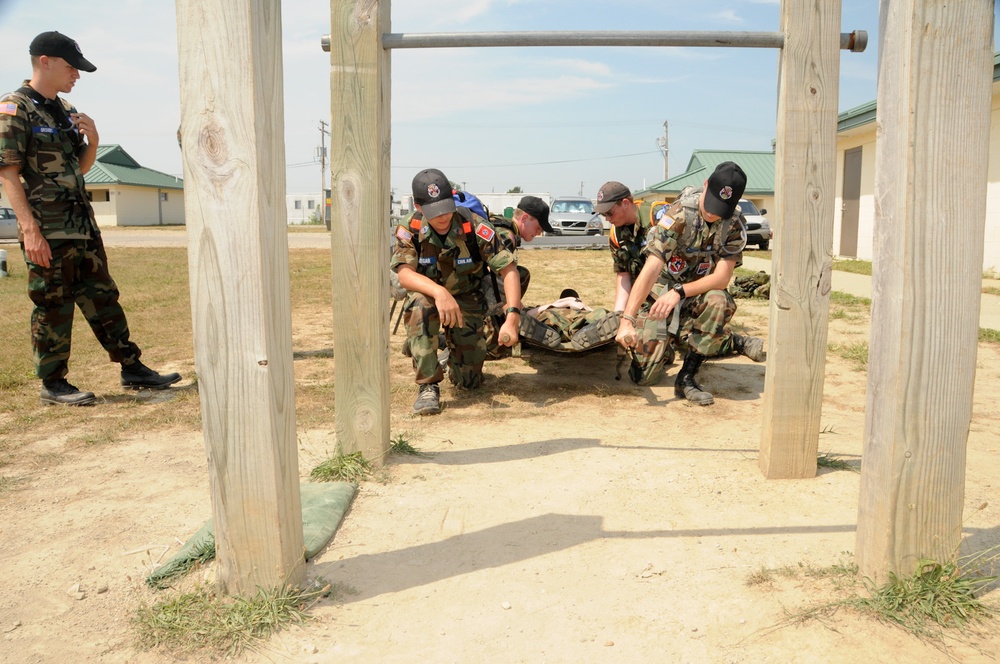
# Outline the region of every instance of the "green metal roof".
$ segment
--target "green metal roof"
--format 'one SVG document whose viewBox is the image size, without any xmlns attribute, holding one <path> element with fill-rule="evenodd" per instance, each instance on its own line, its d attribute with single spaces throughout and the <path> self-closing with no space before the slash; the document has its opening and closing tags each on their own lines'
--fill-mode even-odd
<svg viewBox="0 0 1000 664">
<path fill-rule="evenodd" d="M 635 193 L 636 198 L 653 193 L 662 193 L 675 194 L 688 185 L 700 187 L 719 164 L 726 161 L 737 162 L 746 173 L 748 182 L 745 195 L 770 195 L 774 193 L 774 179 L 775 157 L 773 152 L 751 151 L 695 150 L 684 173 L 654 185 L 643 191 Z"/>
<path fill-rule="evenodd" d="M 85 175 L 85 181 L 87 185 L 125 185 L 163 189 L 183 190 L 183 179 L 141 166 L 117 144 L 99 145 L 95 163 Z"/>
</svg>

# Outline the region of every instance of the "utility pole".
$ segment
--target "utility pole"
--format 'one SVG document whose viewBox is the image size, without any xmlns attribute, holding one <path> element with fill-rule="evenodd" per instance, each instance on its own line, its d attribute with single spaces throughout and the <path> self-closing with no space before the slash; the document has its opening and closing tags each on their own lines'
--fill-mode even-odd
<svg viewBox="0 0 1000 664">
<path fill-rule="evenodd" d="M 326 154 L 325 141 L 325 136 L 329 133 L 327 129 L 328 123 L 320 119 L 319 129 L 321 134 L 321 145 L 319 152 L 321 167 L 321 184 L 319 202 L 319 210 L 320 220 L 327 226 L 327 230 L 330 230 L 330 220 L 327 219 L 326 208 L 325 181 L 325 158 Z"/>
<path fill-rule="evenodd" d="M 664 180 L 669 179 L 668 156 L 669 151 L 668 146 L 668 121 L 665 120 L 663 124 L 664 130 L 664 135 L 657 139 L 657 144 L 663 156 L 664 162 L 664 174 L 663 176 Z"/>
<path fill-rule="evenodd" d="M 582 180 L 580 184 L 579 194 L 577 195 L 582 196 L 583 196 L 584 188 L 584 183 Z"/>
</svg>

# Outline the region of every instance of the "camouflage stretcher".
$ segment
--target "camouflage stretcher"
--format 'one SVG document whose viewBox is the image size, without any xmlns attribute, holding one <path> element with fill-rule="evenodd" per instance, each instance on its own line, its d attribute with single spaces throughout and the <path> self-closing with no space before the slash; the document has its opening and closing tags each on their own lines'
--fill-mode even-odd
<svg viewBox="0 0 1000 664">
<path fill-rule="evenodd" d="M 620 320 L 619 315 L 603 308 L 580 310 L 563 307 L 550 307 L 532 315 L 528 309 L 521 317 L 520 330 L 521 342 L 536 347 L 556 352 L 575 353 L 590 351 L 614 343 Z"/>
</svg>

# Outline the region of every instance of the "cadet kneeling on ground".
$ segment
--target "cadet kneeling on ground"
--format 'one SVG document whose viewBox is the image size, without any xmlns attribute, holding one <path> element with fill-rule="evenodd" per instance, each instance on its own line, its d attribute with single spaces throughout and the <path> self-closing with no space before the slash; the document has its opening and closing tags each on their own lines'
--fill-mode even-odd
<svg viewBox="0 0 1000 664">
<path fill-rule="evenodd" d="M 747 176 L 735 162 L 722 162 L 699 189 L 688 187 L 660 218 L 651 231 L 644 252 L 646 259 L 642 269 L 630 292 L 616 340 L 628 349 L 636 346 L 636 314 L 656 283 L 660 281 L 657 299 L 650 309 L 650 317 L 657 320 L 671 319 L 668 330 L 678 338 L 677 347 L 687 352 L 675 382 L 675 396 L 700 405 L 711 405 L 715 398 L 695 381 L 695 376 L 706 357 L 742 354 L 759 363 L 766 358 L 763 341 L 758 338 L 734 334 L 726 326 L 737 309 L 734 299 L 726 290 L 741 259 L 747 236 L 737 204 L 745 189 Z M 660 279 L 665 269 L 666 279 Z"/>
<path fill-rule="evenodd" d="M 415 213 L 412 222 L 397 227 L 395 248 L 390 267 L 396 271 L 401 286 L 409 292 L 404 308 L 404 319 L 419 391 L 413 407 L 414 413 L 424 415 L 441 412 L 439 384 L 443 379 L 443 369 L 437 357 L 441 327 L 450 352 L 448 358 L 449 378 L 459 388 L 474 389 L 481 385 L 487 344 L 484 328 L 486 305 L 481 283 L 489 268 L 501 277 L 507 304 L 506 319 L 499 331 L 499 342 L 505 346 L 517 344 L 521 305 L 519 277 L 513 254 L 502 247 L 493 224 L 465 208 L 458 208 L 453 200 L 451 183 L 439 169 L 425 169 L 414 177 L 412 185 Z"/>
</svg>

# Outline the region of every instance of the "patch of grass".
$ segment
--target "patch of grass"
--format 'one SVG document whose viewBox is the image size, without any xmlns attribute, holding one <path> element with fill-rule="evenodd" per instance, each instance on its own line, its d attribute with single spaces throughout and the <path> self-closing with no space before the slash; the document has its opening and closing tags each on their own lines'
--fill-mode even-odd
<svg viewBox="0 0 1000 664">
<path fill-rule="evenodd" d="M 794 624 L 830 616 L 844 607 L 884 623 L 896 626 L 940 648 L 946 638 L 963 638 L 971 627 L 980 626 L 994 615 L 995 608 L 978 598 L 998 579 L 995 575 L 983 573 L 985 569 L 994 569 L 1000 556 L 1000 546 L 947 563 L 923 559 L 910 576 L 901 578 L 891 574 L 888 583 L 877 585 L 868 578 L 859 578 L 859 569 L 853 562 L 844 562 L 825 568 L 802 568 L 806 575 L 832 582 L 842 597 L 833 601 L 805 609 L 791 615 L 786 624 Z M 952 629 L 959 634 L 945 632 Z"/>
<path fill-rule="evenodd" d="M 773 572 L 774 571 L 762 566 L 761 568 L 749 574 L 745 581 L 745 585 L 749 587 L 759 586 L 769 584 L 773 581 Z"/>
<path fill-rule="evenodd" d="M 979 328 L 979 333 L 978 340 L 981 342 L 996 343 L 1000 343 L 1000 331 L 988 328 Z"/>
<path fill-rule="evenodd" d="M 866 370 L 868 362 L 869 345 L 867 341 L 859 341 L 859 342 L 839 344 L 831 344 L 828 349 L 832 352 L 842 357 L 855 363 L 857 370 Z"/>
<path fill-rule="evenodd" d="M 831 291 L 830 296 L 830 303 L 845 306 L 870 308 L 871 304 L 870 298 L 856 296 L 839 291 Z"/>
<path fill-rule="evenodd" d="M 4 476 L 0 476 L 0 494 L 12 489 L 22 480 L 20 478 Z"/>
<path fill-rule="evenodd" d="M 872 262 L 855 259 L 834 259 L 832 266 L 834 270 L 870 276 L 872 276 Z"/>
<path fill-rule="evenodd" d="M 918 637 L 937 637 L 940 628 L 962 628 L 993 616 L 991 608 L 976 597 L 977 593 L 993 582 L 997 577 L 963 572 L 958 563 L 941 563 L 930 560 L 921 560 L 912 576 L 901 578 L 891 575 L 888 583 L 877 587 L 868 580 L 864 581 L 871 597 L 852 599 L 849 605 L 884 622 L 896 625 Z"/>
<path fill-rule="evenodd" d="M 392 438 L 390 442 L 389 455 L 406 455 L 415 456 L 423 458 L 429 458 L 433 455 L 424 452 L 411 445 L 405 435 L 401 433 Z"/>
<path fill-rule="evenodd" d="M 309 475 L 312 480 L 323 482 L 344 481 L 356 484 L 369 478 L 373 471 L 372 463 L 363 457 L 362 453 L 358 451 L 350 454 L 338 454 L 313 468 Z"/>
<path fill-rule="evenodd" d="M 845 470 L 855 472 L 860 472 L 860 469 L 854 464 L 845 460 L 838 455 L 827 452 L 818 455 L 817 460 L 817 466 L 837 470 Z"/>
<path fill-rule="evenodd" d="M 150 606 L 140 606 L 133 619 L 139 647 L 145 650 L 162 649 L 182 656 L 202 651 L 232 657 L 250 649 L 284 627 L 309 620 L 307 610 L 321 597 L 330 593 L 330 586 L 304 591 L 296 589 L 259 590 L 253 598 L 221 597 L 203 587 Z"/>
<path fill-rule="evenodd" d="M 983 294 L 987 294 L 996 296 L 1000 296 L 1000 288 L 989 286 L 984 286 L 981 290 Z"/>
</svg>

